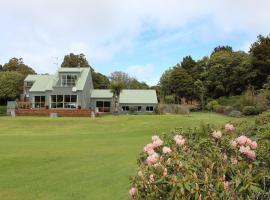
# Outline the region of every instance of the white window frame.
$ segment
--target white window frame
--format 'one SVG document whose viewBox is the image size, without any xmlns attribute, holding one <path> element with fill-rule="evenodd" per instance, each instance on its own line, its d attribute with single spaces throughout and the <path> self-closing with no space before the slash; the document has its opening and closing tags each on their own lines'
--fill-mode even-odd
<svg viewBox="0 0 270 200">
<path fill-rule="evenodd" d="M 57 109 L 76 109 L 78 106 L 78 95 L 71 94 L 73 95 L 67 94 L 59 94 L 57 95 L 50 95 L 50 108 Z M 72 101 L 67 102 L 65 100 L 65 96 L 70 96 L 69 98 L 70 98 L 71 101 L 71 97 L 72 96 L 76 96 L 76 102 L 70 102 Z M 65 104 L 67 103 L 75 103 L 75 108 L 71 107 L 65 107 Z M 57 100 L 57 96 L 61 96 L 63 97 L 63 101 L 59 102 Z M 52 96 L 56 96 L 56 100 L 54 103 L 52 100 Z M 61 107 L 57 107 L 57 105 L 59 103 L 63 104 L 63 106 Z M 52 107 L 53 102 L 56 106 L 56 107 Z"/>
<path fill-rule="evenodd" d="M 78 79 L 78 76 L 75 74 L 61 74 L 61 86 L 64 87 L 71 87 L 76 86 L 76 83 Z M 70 76 L 77 77 L 74 79 L 69 79 L 66 77 Z M 65 78 L 65 85 L 64 83 L 63 79 L 64 80 Z"/>
</svg>

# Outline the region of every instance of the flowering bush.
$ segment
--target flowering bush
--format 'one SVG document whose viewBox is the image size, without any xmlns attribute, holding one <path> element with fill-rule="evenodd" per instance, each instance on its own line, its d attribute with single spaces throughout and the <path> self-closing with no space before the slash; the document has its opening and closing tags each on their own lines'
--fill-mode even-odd
<svg viewBox="0 0 270 200">
<path fill-rule="evenodd" d="M 138 172 L 132 179 L 132 187 L 129 192 L 131 198 L 136 199 L 253 199 L 264 198 L 269 188 L 265 182 L 267 178 L 266 174 L 267 170 L 265 163 L 260 161 L 260 156 L 255 154 L 260 147 L 255 140 L 248 137 L 241 133 L 231 124 L 227 124 L 221 129 L 216 129 L 210 126 L 205 126 L 201 129 L 190 129 L 186 131 L 179 129 L 165 135 L 152 137 L 152 142 L 146 145 L 138 160 Z"/>
</svg>

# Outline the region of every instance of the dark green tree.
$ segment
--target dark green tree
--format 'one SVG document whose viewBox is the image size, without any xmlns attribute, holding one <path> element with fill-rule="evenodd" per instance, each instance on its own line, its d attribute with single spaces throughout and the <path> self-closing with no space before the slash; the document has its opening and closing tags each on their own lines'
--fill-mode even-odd
<svg viewBox="0 0 270 200">
<path fill-rule="evenodd" d="M 270 73 L 270 35 L 265 37 L 261 35 L 259 35 L 257 41 L 251 45 L 250 52 L 250 53 L 252 57 L 252 62 L 254 70 L 256 74 L 256 76 L 252 81 L 252 85 L 257 89 L 263 88 L 262 87 L 263 85 L 266 80 L 266 79 Z"/>
<path fill-rule="evenodd" d="M 106 89 L 110 87 L 110 82 L 108 77 L 98 72 L 95 72 L 93 69 L 92 73 L 93 85 L 95 89 Z"/>
<path fill-rule="evenodd" d="M 23 75 L 24 79 L 28 74 L 35 74 L 35 71 L 30 67 L 25 64 L 24 63 L 22 58 L 11 58 L 8 63 L 4 64 L 3 68 L 2 66 L 2 71 L 10 71 L 17 72 Z"/>
<path fill-rule="evenodd" d="M 79 67 L 91 67 L 88 62 L 84 54 L 79 54 L 77 55 L 73 53 L 69 53 L 71 54 L 65 56 L 63 61 L 61 65 L 61 67 L 74 67 L 72 68 Z"/>
<path fill-rule="evenodd" d="M 14 100 L 22 93 L 23 87 L 24 75 L 18 72 L 14 71 L 4 71 L 0 72 L 0 100 L 1 102 L 5 102 L 7 100 Z"/>
</svg>

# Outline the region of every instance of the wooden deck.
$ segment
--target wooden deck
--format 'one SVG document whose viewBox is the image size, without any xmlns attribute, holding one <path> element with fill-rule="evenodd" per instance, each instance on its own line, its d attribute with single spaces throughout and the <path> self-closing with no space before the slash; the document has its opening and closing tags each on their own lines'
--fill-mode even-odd
<svg viewBox="0 0 270 200">
<path fill-rule="evenodd" d="M 92 112 L 94 112 L 93 110 L 89 109 L 16 109 L 16 111 L 15 111 L 17 116 L 49 116 L 51 112 L 52 113 L 57 113 L 58 116 L 69 117 L 77 116 L 80 117 L 90 117 Z"/>
</svg>

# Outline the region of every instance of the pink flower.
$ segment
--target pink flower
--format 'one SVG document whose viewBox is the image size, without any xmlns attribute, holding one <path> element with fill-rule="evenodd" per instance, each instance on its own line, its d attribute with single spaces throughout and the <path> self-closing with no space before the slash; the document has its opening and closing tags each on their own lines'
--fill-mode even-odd
<svg viewBox="0 0 270 200">
<path fill-rule="evenodd" d="M 255 141 L 253 141 L 249 144 L 252 149 L 256 149 L 257 147 L 257 142 Z"/>
<path fill-rule="evenodd" d="M 154 175 L 152 173 L 150 176 L 150 179 L 149 179 L 151 183 L 155 181 L 154 179 Z"/>
<path fill-rule="evenodd" d="M 202 195 L 200 194 L 198 198 L 198 200 L 202 200 Z"/>
<path fill-rule="evenodd" d="M 151 143 L 147 144 L 144 148 L 144 151 L 150 155 L 154 153 L 154 150 L 155 146 Z"/>
<path fill-rule="evenodd" d="M 163 143 L 163 142 L 159 137 L 155 135 L 156 136 L 152 136 L 152 142 L 154 146 L 154 148 L 161 146 Z"/>
<path fill-rule="evenodd" d="M 235 130 L 235 126 L 234 128 L 233 124 L 231 124 L 227 123 L 226 125 L 225 123 L 225 131 L 227 132 L 231 132 Z"/>
<path fill-rule="evenodd" d="M 223 160 L 226 161 L 228 157 L 227 156 L 224 152 L 223 156 Z"/>
<path fill-rule="evenodd" d="M 168 147 L 164 146 L 162 150 L 164 154 L 171 153 L 172 150 Z"/>
<path fill-rule="evenodd" d="M 243 145 L 246 144 L 248 138 L 245 136 L 243 135 L 241 136 L 237 138 L 236 137 L 236 141 L 239 145 Z"/>
<path fill-rule="evenodd" d="M 135 197 L 137 192 L 137 188 L 133 187 L 129 190 L 129 194 L 133 199 Z"/>
<path fill-rule="evenodd" d="M 225 191 L 226 190 L 228 190 L 229 186 L 229 182 L 228 181 L 224 181 L 223 183 Z"/>
<path fill-rule="evenodd" d="M 175 134 L 174 139 L 176 143 L 176 144 L 181 146 L 185 144 L 185 139 L 180 135 L 176 135 Z"/>
<path fill-rule="evenodd" d="M 165 168 L 163 172 L 163 176 L 167 176 L 168 172 L 167 173 L 167 168 Z"/>
<path fill-rule="evenodd" d="M 232 164 L 235 165 L 239 162 L 238 161 L 236 158 L 233 157 L 230 159 Z"/>
<path fill-rule="evenodd" d="M 250 150 L 245 153 L 248 158 L 252 159 L 256 159 L 256 155 L 255 151 L 251 150 Z"/>
<path fill-rule="evenodd" d="M 246 154 L 249 150 L 250 152 L 250 147 L 248 146 L 240 146 L 239 151 L 244 154 Z"/>
<path fill-rule="evenodd" d="M 221 138 L 222 134 L 221 131 L 214 131 L 212 134 L 213 137 L 217 139 Z"/>
<path fill-rule="evenodd" d="M 230 143 L 230 144 L 234 149 L 237 145 L 237 142 L 234 140 L 233 139 Z"/>
<path fill-rule="evenodd" d="M 149 155 L 146 160 L 146 162 L 148 165 L 152 165 L 156 163 L 158 161 L 159 155 L 156 153 L 152 153 L 154 154 Z"/>
</svg>

